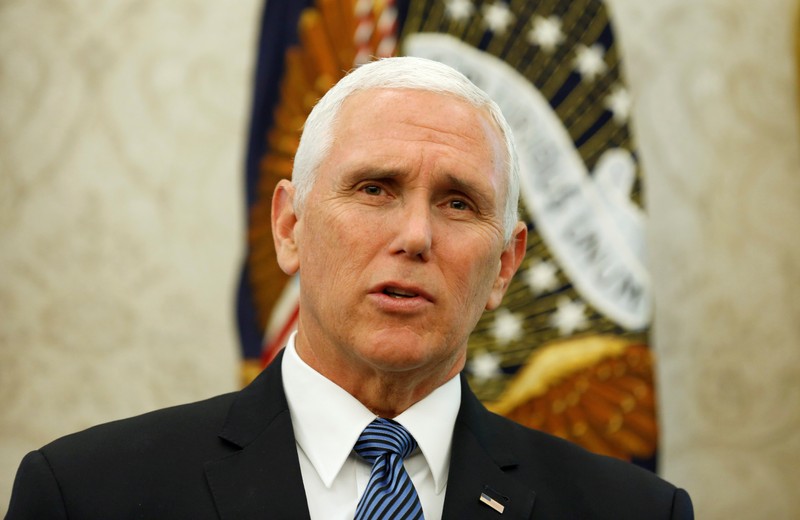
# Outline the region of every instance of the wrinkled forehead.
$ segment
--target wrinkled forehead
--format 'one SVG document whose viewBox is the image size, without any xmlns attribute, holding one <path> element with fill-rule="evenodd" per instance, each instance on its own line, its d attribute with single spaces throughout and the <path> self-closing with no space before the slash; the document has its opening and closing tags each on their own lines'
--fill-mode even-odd
<svg viewBox="0 0 800 520">
<path fill-rule="evenodd" d="M 493 119 L 487 107 L 476 103 L 469 99 L 451 92 L 428 89 L 408 87 L 370 87 L 352 91 L 342 102 L 337 113 L 336 120 L 340 119 L 345 107 L 364 105 L 367 100 L 377 100 L 386 103 L 399 103 L 403 105 L 411 103 L 423 103 L 457 107 L 459 106 L 468 107 L 477 114 L 484 118 L 487 122 L 491 122 L 494 129 L 500 137 L 501 132 L 499 127 Z"/>
<path fill-rule="evenodd" d="M 449 126 L 462 132 L 464 136 L 474 138 L 477 146 L 484 146 L 494 156 L 498 168 L 504 171 L 508 160 L 508 152 L 505 146 L 505 139 L 500 127 L 487 107 L 478 105 L 465 98 L 449 92 L 422 89 L 402 88 L 370 88 L 355 91 L 345 98 L 340 106 L 332 125 L 332 131 L 334 142 L 343 132 L 352 131 L 358 132 L 361 125 L 381 128 L 383 124 L 390 125 L 400 122 L 424 125 L 431 121 L 428 118 L 429 112 L 442 113 L 441 108 L 445 107 L 448 115 L 446 120 L 439 119 L 436 123 L 445 129 Z M 470 125 L 464 125 L 464 121 L 470 121 Z"/>
<path fill-rule="evenodd" d="M 419 150 L 433 150 L 425 144 L 433 142 L 451 146 L 462 151 L 461 156 L 464 161 L 473 161 L 473 166 L 481 168 L 495 187 L 499 204 L 504 204 L 508 180 L 508 152 L 502 132 L 488 109 L 452 94 L 418 89 L 377 88 L 361 90 L 353 93 L 343 103 L 332 128 L 332 141 L 328 156 L 335 150 L 351 150 L 362 145 L 369 146 L 383 138 L 400 143 L 419 140 Z M 409 149 L 404 147 L 397 153 L 410 153 Z"/>
</svg>

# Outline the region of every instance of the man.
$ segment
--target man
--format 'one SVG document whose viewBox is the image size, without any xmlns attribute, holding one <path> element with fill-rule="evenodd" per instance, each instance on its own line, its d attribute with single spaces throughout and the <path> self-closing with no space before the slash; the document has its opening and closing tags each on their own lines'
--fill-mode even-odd
<svg viewBox="0 0 800 520">
<path fill-rule="evenodd" d="M 19 469 L 8 518 L 324 518 L 417 518 L 438 519 L 523 518 L 693 518 L 688 494 L 632 465 L 588 453 L 564 441 L 522 427 L 485 411 L 460 375 L 464 366 L 468 336 L 484 310 L 497 308 L 525 253 L 527 229 L 517 218 L 518 174 L 512 136 L 497 106 L 460 74 L 442 64 L 414 58 L 393 58 L 362 66 L 345 78 L 320 101 L 308 119 L 297 155 L 292 182 L 282 181 L 275 190 L 272 212 L 273 231 L 279 264 L 287 274 L 300 273 L 299 329 L 280 356 L 248 388 L 236 393 L 104 425 L 59 440 L 27 456 Z M 395 451 L 384 451 L 384 444 L 402 445 Z"/>
</svg>

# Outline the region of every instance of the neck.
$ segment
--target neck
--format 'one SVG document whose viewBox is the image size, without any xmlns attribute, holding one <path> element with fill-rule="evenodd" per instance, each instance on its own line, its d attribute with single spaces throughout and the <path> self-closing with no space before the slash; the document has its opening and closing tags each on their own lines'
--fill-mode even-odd
<svg viewBox="0 0 800 520">
<path fill-rule="evenodd" d="M 296 341 L 295 346 L 299 357 L 312 368 L 342 388 L 354 397 L 373 413 L 380 417 L 390 419 L 397 416 L 457 375 L 463 369 L 466 359 L 466 349 L 462 349 L 454 358 L 446 360 L 438 366 L 427 368 L 423 371 L 418 369 L 398 370 L 385 370 L 364 364 L 356 364 L 333 357 L 329 359 L 311 349 L 304 341 Z"/>
<path fill-rule="evenodd" d="M 447 377 L 432 381 L 414 382 L 403 381 L 393 377 L 376 378 L 368 380 L 358 381 L 348 387 L 342 387 L 355 397 L 367 408 L 376 415 L 383 418 L 392 419 L 399 415 L 416 403 L 422 400 L 459 373 L 455 371 Z"/>
</svg>

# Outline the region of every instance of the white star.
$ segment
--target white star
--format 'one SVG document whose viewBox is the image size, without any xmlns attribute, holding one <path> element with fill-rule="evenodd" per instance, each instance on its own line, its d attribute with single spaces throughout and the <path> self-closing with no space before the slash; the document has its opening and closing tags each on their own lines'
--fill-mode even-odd
<svg viewBox="0 0 800 520">
<path fill-rule="evenodd" d="M 563 42 L 565 37 L 561 30 L 562 24 L 561 19 L 554 15 L 547 18 L 540 16 L 534 18 L 532 27 L 527 34 L 527 38 L 529 43 L 540 46 L 546 53 L 552 53 L 559 44 Z"/>
<path fill-rule="evenodd" d="M 490 5 L 484 5 L 483 8 L 484 24 L 488 29 L 497 34 L 501 34 L 505 32 L 514 19 L 514 16 L 505 2 L 497 1 Z"/>
<path fill-rule="evenodd" d="M 469 363 L 469 371 L 476 379 L 483 380 L 492 379 L 496 377 L 500 374 L 500 360 L 497 355 L 489 352 L 483 351 L 472 358 Z"/>
<path fill-rule="evenodd" d="M 526 281 L 529 286 L 535 295 L 553 291 L 558 285 L 558 280 L 556 276 L 558 269 L 551 261 L 544 261 L 537 259 L 530 267 L 526 273 Z"/>
<path fill-rule="evenodd" d="M 557 307 L 556 311 L 551 317 L 551 325 L 559 329 L 560 335 L 565 336 L 569 335 L 578 330 L 585 329 L 588 325 L 585 314 L 586 305 L 578 301 L 573 301 L 566 297 L 561 297 L 557 302 Z"/>
<path fill-rule="evenodd" d="M 502 308 L 497 311 L 493 325 L 493 334 L 498 342 L 502 345 L 508 344 L 511 341 L 519 339 L 522 335 L 522 321 L 519 315 L 512 313 L 504 308 Z"/>
<path fill-rule="evenodd" d="M 607 67 L 604 61 L 604 55 L 605 49 L 599 44 L 595 44 L 590 47 L 580 44 L 576 46 L 576 57 L 574 61 L 575 66 L 584 81 L 592 81 L 598 75 L 605 71 Z"/>
<path fill-rule="evenodd" d="M 625 123 L 629 117 L 632 104 L 631 98 L 629 92 L 622 85 L 616 85 L 612 88 L 612 92 L 604 99 L 604 104 L 607 109 L 612 112 L 614 120 L 619 124 Z"/>
<path fill-rule="evenodd" d="M 460 21 L 468 19 L 474 13 L 474 6 L 471 0 L 446 0 L 445 7 L 446 16 L 453 20 Z"/>
</svg>

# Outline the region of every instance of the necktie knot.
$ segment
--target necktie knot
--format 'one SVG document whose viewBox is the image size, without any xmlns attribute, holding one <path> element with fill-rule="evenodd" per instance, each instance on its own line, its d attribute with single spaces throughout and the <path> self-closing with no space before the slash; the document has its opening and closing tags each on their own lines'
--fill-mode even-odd
<svg viewBox="0 0 800 520">
<path fill-rule="evenodd" d="M 375 460 L 382 455 L 387 454 L 399 455 L 404 460 L 416 448 L 417 443 L 408 431 L 401 424 L 389 419 L 378 418 L 368 425 L 364 430 L 355 445 L 354 450 L 370 464 L 374 464 Z"/>
<path fill-rule="evenodd" d="M 355 516 L 355 520 L 424 520 L 422 507 L 415 488 L 403 465 L 403 460 L 416 448 L 417 443 L 406 429 L 400 424 L 388 419 L 378 418 L 365 428 L 354 447 L 355 452 L 372 465 L 369 482 L 358 503 Z"/>
</svg>

